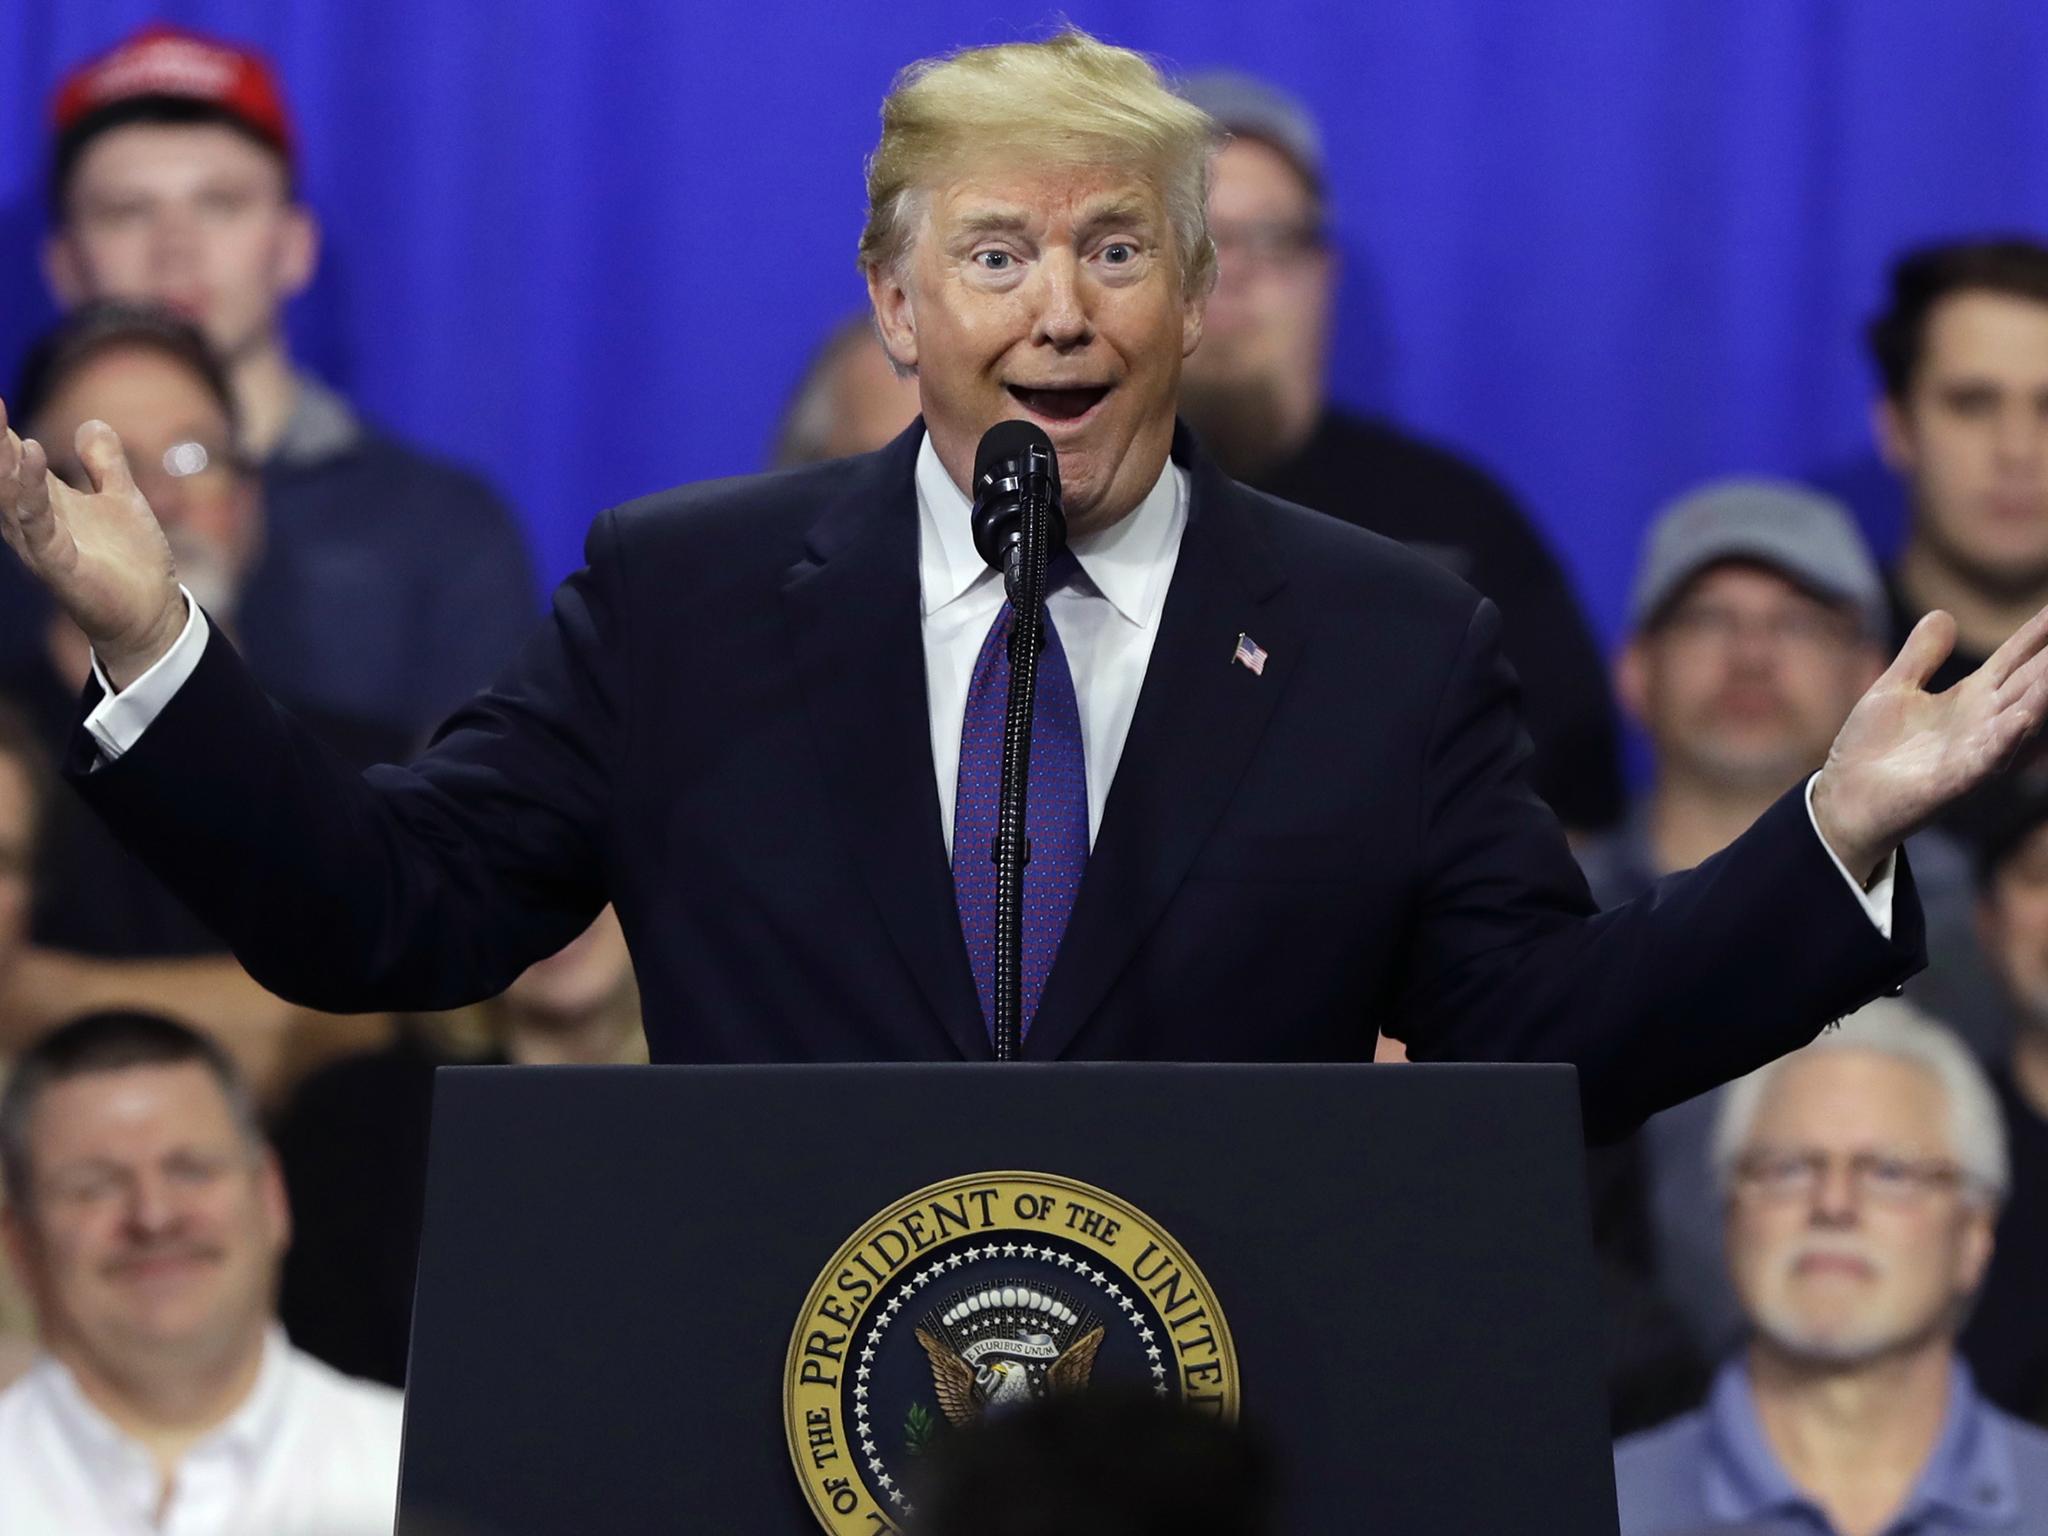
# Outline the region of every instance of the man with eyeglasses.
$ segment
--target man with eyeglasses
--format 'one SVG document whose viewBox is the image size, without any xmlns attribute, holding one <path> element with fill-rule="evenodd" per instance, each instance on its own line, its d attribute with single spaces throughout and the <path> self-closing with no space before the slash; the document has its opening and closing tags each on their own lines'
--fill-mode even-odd
<svg viewBox="0 0 2048 1536">
<path fill-rule="evenodd" d="M 1179 89 L 1230 135 L 1213 162 L 1209 208 L 1218 268 L 1202 339 L 1182 371 L 1181 411 L 1228 473 L 1269 493 L 1401 541 L 1446 566 L 1495 602 L 1502 614 L 1502 645 L 1522 684 L 1525 721 L 1537 752 L 1531 767 L 1536 787 L 1570 829 L 1609 826 L 1622 810 L 1617 729 L 1600 653 L 1562 569 L 1510 495 L 1464 458 L 1381 421 L 1356 414 L 1329 400 L 1327 368 L 1340 265 L 1329 227 L 1323 146 L 1316 124 L 1302 104 L 1262 80 L 1218 71 L 1191 77 Z"/>
<path fill-rule="evenodd" d="M 1630 605 L 1630 633 L 1615 663 L 1616 692 L 1654 750 L 1651 781 L 1618 829 L 1580 844 L 1579 858 L 1595 898 L 1604 908 L 1633 899 L 1667 874 L 1694 867 L 1735 841 L 1782 793 L 1819 767 L 1858 696 L 1884 668 L 1887 617 L 1882 577 L 1846 511 L 1832 500 L 1790 482 L 1730 479 L 1697 489 L 1659 512 L 1646 539 Z M 1739 1329 L 1740 1317 L 1725 1277 L 1720 1222 L 1705 1179 L 1705 1150 L 1715 1108 L 1711 1094 L 1653 1117 L 1641 1134 L 1657 1287 L 1677 1309 L 1699 1351 L 1716 1358 Z M 1959 849 L 1938 836 L 1921 833 L 1907 845 L 1931 933 L 1957 934 L 1970 900 L 1968 865 Z M 1970 969 L 1969 962 L 1946 953 L 1939 959 L 1948 977 Z"/>
<path fill-rule="evenodd" d="M 70 443 L 81 421 L 105 419 L 133 443 L 136 480 L 160 512 L 180 575 L 203 605 L 234 632 L 266 528 L 259 476 L 237 450 L 237 415 L 225 370 L 197 327 L 167 311 L 105 301 L 76 310 L 33 347 L 20 372 L 19 398 L 29 418 L 56 443 Z M 0 1041 L 26 1039 L 84 1007 L 152 1002 L 232 1039 L 266 1092 L 289 1009 L 250 982 L 216 936 L 70 795 L 55 800 L 33 922 L 34 946 L 0 983 Z M 50 755 L 61 760 L 70 745 L 75 701 L 92 670 L 89 643 L 68 616 L 49 614 L 37 649 L 0 674 L 0 693 L 36 726 Z M 403 751 L 407 740 L 398 729 L 290 699 L 289 706 L 330 750 L 363 767 Z M 83 485 L 83 469 L 66 453 L 54 467 L 60 476 Z M 396 615 L 364 623 L 398 624 Z"/>
<path fill-rule="evenodd" d="M 1719 1372 L 1706 1407 L 1616 1446 L 1622 1536 L 1670 1536 L 1724 1529 L 1820 1536 L 1941 1536 L 1953 1532 L 2048 1530 L 2048 1434 L 2011 1418 L 1984 1399 L 1956 1349 L 1957 1330 L 1992 1257 L 1994 1226 L 2010 1177 L 1997 1097 L 1967 1047 L 1912 1006 L 1887 999 L 1870 1005 L 1818 1040 L 1730 1087 L 1715 1125 L 1712 1164 L 1726 1226 L 1729 1267 L 1749 1337 Z"/>
</svg>

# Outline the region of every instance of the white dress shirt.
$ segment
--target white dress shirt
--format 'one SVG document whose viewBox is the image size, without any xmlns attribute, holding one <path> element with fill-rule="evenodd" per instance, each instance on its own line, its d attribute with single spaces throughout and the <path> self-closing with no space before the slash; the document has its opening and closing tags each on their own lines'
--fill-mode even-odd
<svg viewBox="0 0 2048 1536">
<path fill-rule="evenodd" d="M 1081 574 L 1047 599 L 1047 608 L 1067 658 L 1077 701 L 1088 792 L 1088 837 L 1092 848 L 1149 662 L 1187 518 L 1187 476 L 1170 461 L 1136 510 L 1109 528 L 1071 541 Z M 920 525 L 919 574 L 932 752 L 945 843 L 951 853 L 961 734 L 969 687 L 977 658 L 1005 600 L 1002 578 L 976 551 L 971 533 L 971 501 L 946 472 L 928 435 L 921 446 L 915 476 Z"/>
<path fill-rule="evenodd" d="M 1048 598 L 1048 608 L 1067 656 L 1077 700 L 1088 789 L 1091 849 L 1143 683 L 1188 517 L 1188 475 L 1170 461 L 1134 512 L 1107 529 L 1071 541 L 1082 575 Z M 951 853 L 961 731 L 974 664 L 1004 600 L 1001 578 L 976 552 L 971 533 L 969 497 L 951 480 L 927 435 L 916 462 L 921 610 L 933 761 L 946 848 Z M 85 723 L 108 762 L 127 751 L 197 666 L 210 630 L 204 615 L 188 595 L 189 621 L 169 651 L 123 693 L 115 696 L 95 656 L 94 673 L 106 694 Z M 1889 855 L 1866 890 L 1827 848 L 1831 859 L 1883 936 L 1891 937 L 1896 855 Z M 1813 825 L 1812 792 L 1817 773 L 1806 785 L 1806 805 Z"/>
<path fill-rule="evenodd" d="M 47 1354 L 0 1396 L 0 1532 L 7 1536 L 390 1536 L 395 1517 L 403 1398 L 390 1387 L 345 1377 L 288 1344 L 281 1331 L 272 1330 L 252 1392 L 231 1417 L 184 1454 L 166 1491 L 152 1456 L 91 1405 L 68 1370 Z"/>
</svg>

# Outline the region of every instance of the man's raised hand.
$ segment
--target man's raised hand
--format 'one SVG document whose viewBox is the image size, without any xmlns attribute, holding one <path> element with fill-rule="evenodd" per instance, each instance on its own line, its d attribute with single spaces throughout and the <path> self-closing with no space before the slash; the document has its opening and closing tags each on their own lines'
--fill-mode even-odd
<svg viewBox="0 0 2048 1536">
<path fill-rule="evenodd" d="M 171 550 L 157 520 L 137 488 L 116 433 L 102 421 L 88 421 L 79 428 L 74 448 L 93 489 L 79 491 L 52 474 L 42 445 L 20 437 L 8 424 L 4 402 L 0 402 L 0 536 L 86 634 L 116 690 L 128 686 L 169 649 L 186 623 L 186 601 L 176 584 Z"/>
<path fill-rule="evenodd" d="M 1856 705 L 1834 742 L 1813 794 L 1814 817 L 1822 836 L 1852 874 L 1866 880 L 1901 841 L 2001 768 L 2048 717 L 2048 607 L 2017 629 L 1979 669 L 1941 694 L 1929 693 L 1926 685 L 1953 649 L 1956 631 L 1953 617 L 1939 610 L 1921 618 L 1892 664 Z"/>
</svg>

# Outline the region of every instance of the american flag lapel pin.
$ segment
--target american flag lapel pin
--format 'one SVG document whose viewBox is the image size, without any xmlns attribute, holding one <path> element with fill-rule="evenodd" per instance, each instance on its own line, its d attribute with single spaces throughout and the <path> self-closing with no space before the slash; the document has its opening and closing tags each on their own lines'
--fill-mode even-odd
<svg viewBox="0 0 2048 1536">
<path fill-rule="evenodd" d="M 1247 634 L 1240 632 L 1232 658 L 1232 663 L 1241 664 L 1255 675 L 1262 675 L 1268 656 L 1268 652 Z"/>
</svg>

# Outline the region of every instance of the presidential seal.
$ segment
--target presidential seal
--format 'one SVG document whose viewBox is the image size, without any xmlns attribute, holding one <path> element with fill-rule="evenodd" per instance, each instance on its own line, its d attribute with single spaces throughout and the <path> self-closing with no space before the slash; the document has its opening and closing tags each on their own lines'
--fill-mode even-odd
<svg viewBox="0 0 2048 1536">
<path fill-rule="evenodd" d="M 785 1421 L 793 1464 L 812 1510 L 834 1536 L 893 1532 L 914 1512 L 923 1461 L 945 1436 L 1018 1405 L 1106 1381 L 1140 1384 L 1228 1420 L 1237 1417 L 1240 1379 L 1230 1333 L 1207 1281 L 1178 1243 L 1141 1211 L 1106 1191 L 1054 1174 L 995 1171 L 951 1179 L 906 1196 L 861 1227 L 835 1254 L 805 1301 L 788 1349 L 784 1381 Z"/>
</svg>

